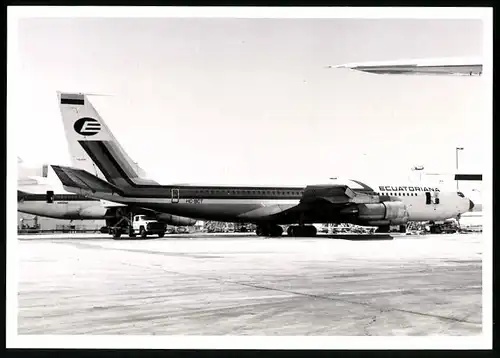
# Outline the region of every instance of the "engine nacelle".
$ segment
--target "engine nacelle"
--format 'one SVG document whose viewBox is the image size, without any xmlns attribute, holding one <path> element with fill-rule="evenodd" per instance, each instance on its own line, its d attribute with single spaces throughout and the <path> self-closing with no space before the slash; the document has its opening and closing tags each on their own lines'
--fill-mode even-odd
<svg viewBox="0 0 500 358">
<path fill-rule="evenodd" d="M 156 213 L 157 220 L 173 226 L 193 226 L 198 221 L 195 219 L 163 213 L 158 213 L 157 215 Z"/>
<path fill-rule="evenodd" d="M 375 204 L 360 204 L 358 207 L 358 218 L 361 220 L 366 222 L 370 225 L 378 226 L 381 225 L 403 225 L 407 223 L 408 219 L 408 212 L 405 204 L 401 202 L 392 202 L 389 201 Z"/>
</svg>

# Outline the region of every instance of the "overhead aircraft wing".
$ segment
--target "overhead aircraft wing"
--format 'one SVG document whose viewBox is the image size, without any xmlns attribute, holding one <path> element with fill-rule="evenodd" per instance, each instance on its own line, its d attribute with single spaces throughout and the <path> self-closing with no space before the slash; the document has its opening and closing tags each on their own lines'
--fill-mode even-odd
<svg viewBox="0 0 500 358">
<path fill-rule="evenodd" d="M 369 62 L 350 63 L 338 65 L 326 66 L 329 68 L 345 68 L 358 71 L 376 74 L 423 75 L 444 75 L 467 76 L 479 76 L 482 74 L 483 62 L 481 58 L 461 57 L 459 58 L 421 59 L 399 60 L 391 61 Z"/>
</svg>

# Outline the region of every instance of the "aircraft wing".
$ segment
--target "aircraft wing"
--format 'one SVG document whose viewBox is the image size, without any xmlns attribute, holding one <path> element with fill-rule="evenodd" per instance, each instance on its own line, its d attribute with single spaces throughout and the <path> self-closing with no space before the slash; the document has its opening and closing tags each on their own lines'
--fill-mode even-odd
<svg viewBox="0 0 500 358">
<path fill-rule="evenodd" d="M 345 68 L 358 71 L 376 74 L 423 75 L 444 75 L 467 76 L 481 76 L 484 62 L 479 58 L 462 58 L 421 59 L 403 60 L 376 62 L 369 62 L 349 63 L 340 65 L 326 66 L 329 68 Z"/>
<path fill-rule="evenodd" d="M 361 203 L 367 203 L 378 202 L 378 197 L 354 190 L 347 185 L 343 184 L 328 185 L 312 185 L 306 187 L 300 202 L 304 204 L 314 204 L 320 202 L 327 204 L 338 204 Z"/>
<path fill-rule="evenodd" d="M 353 204 L 362 203 L 378 203 L 380 197 L 351 189 L 348 185 L 332 184 L 316 185 L 307 186 L 298 204 L 274 204 L 267 206 L 264 205 L 258 208 L 240 215 L 239 218 L 248 219 L 254 219 L 266 217 L 271 218 L 278 218 L 283 215 L 291 217 L 297 217 L 303 214 L 307 215 L 319 211 L 333 210 L 337 212 Z"/>
</svg>

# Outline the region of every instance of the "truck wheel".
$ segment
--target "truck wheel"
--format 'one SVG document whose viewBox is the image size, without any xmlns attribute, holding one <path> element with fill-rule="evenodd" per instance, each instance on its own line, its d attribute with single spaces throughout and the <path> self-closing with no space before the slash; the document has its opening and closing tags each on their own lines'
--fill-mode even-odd
<svg viewBox="0 0 500 358">
<path fill-rule="evenodd" d="M 163 238 L 165 234 L 164 232 L 160 232 L 162 233 L 158 233 L 158 237 L 160 238 Z"/>
<path fill-rule="evenodd" d="M 112 231 L 112 235 L 113 239 L 119 239 L 121 236 L 121 230 L 119 229 L 115 229 Z"/>
<path fill-rule="evenodd" d="M 145 229 L 143 229 L 145 228 L 141 226 L 140 230 L 140 234 L 141 238 L 145 238 L 147 237 L 147 233 Z"/>
</svg>

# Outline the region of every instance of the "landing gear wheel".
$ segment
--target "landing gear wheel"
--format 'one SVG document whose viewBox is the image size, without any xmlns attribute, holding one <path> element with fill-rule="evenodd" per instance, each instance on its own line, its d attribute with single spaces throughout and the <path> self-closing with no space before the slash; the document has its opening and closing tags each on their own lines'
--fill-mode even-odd
<svg viewBox="0 0 500 358">
<path fill-rule="evenodd" d="M 287 235 L 294 237 L 313 237 L 317 235 L 317 231 L 316 227 L 312 225 L 307 225 L 309 226 L 290 226 L 287 231 Z"/>
<path fill-rule="evenodd" d="M 268 228 L 264 226 L 257 226 L 256 230 L 256 234 L 259 236 L 270 236 L 270 232 L 269 228 Z"/>
<path fill-rule="evenodd" d="M 440 227 L 436 225 L 437 226 L 431 226 L 430 229 L 430 233 L 433 234 L 441 234 L 442 230 L 441 231 L 441 227 Z"/>
<path fill-rule="evenodd" d="M 141 237 L 141 238 L 145 239 L 147 237 L 147 233 L 145 229 L 143 228 L 145 227 L 141 227 L 140 229 L 140 233 L 139 233 Z"/>
<path fill-rule="evenodd" d="M 159 233 L 158 236 L 159 238 L 163 238 L 165 234 L 166 233 Z"/>
<path fill-rule="evenodd" d="M 400 228 L 399 232 L 402 233 L 406 233 L 406 229 L 407 229 L 406 225 L 400 225 L 399 230 Z"/>
<path fill-rule="evenodd" d="M 278 226 L 272 226 L 269 233 L 269 236 L 275 237 L 279 237 L 282 236 L 283 231 L 282 227 L 277 225 Z"/>
<path fill-rule="evenodd" d="M 262 226 L 257 226 L 256 231 L 256 235 L 260 236 L 277 237 L 281 236 L 283 232 L 283 228 L 281 226 L 277 225 L 260 225 Z"/>
<path fill-rule="evenodd" d="M 390 226 L 386 225 L 387 226 L 379 226 L 376 231 L 376 233 L 389 233 L 390 229 Z"/>
<path fill-rule="evenodd" d="M 316 236 L 317 234 L 317 230 L 315 226 L 311 225 L 312 226 L 308 226 L 307 232 L 307 236 L 312 237 Z"/>
</svg>

